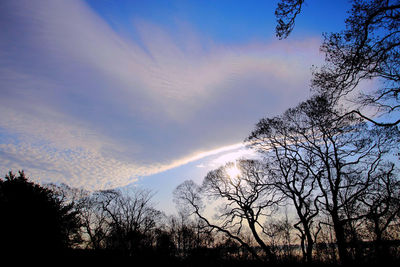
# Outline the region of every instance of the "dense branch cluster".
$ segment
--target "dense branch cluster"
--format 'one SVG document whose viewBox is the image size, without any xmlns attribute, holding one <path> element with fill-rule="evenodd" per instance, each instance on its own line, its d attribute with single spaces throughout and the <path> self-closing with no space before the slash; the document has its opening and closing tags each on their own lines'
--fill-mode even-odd
<svg viewBox="0 0 400 267">
<path fill-rule="evenodd" d="M 321 47 L 321 51 L 325 53 L 326 63 L 322 68 L 315 70 L 312 83 L 315 90 L 320 93 L 327 94 L 337 101 L 352 93 L 350 100 L 357 105 L 352 111 L 363 118 L 381 126 L 388 125 L 395 125 L 400 122 L 398 118 L 399 106 L 400 75 L 399 71 L 400 63 L 400 33 L 399 29 L 400 21 L 400 1 L 375 0 L 373 1 L 354 1 L 350 16 L 346 21 L 346 30 L 338 33 L 326 34 L 324 42 Z M 376 115 L 394 115 L 383 121 L 378 121 L 366 112 L 366 108 L 375 108 Z M 373 81 L 372 89 L 365 89 L 365 81 Z"/>
</svg>

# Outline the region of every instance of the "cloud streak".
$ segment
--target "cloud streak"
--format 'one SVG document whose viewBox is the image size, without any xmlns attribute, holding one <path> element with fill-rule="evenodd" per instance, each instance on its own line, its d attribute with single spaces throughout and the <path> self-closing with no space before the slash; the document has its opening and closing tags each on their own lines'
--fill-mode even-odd
<svg viewBox="0 0 400 267">
<path fill-rule="evenodd" d="M 259 118 L 276 114 L 306 97 L 308 93 L 309 67 L 320 60 L 318 53 L 319 40 L 253 42 L 245 44 L 220 45 L 217 41 L 200 38 L 195 31 L 172 35 L 169 30 L 137 17 L 132 25 L 138 34 L 138 39 L 134 40 L 119 34 L 83 2 L 75 1 L 5 1 L 0 4 L 0 28 L 5 33 L 0 36 L 0 113 L 0 171 L 25 169 L 43 181 L 60 181 L 71 185 L 97 189 L 122 186 L 135 181 L 137 177 L 149 175 L 212 155 L 237 148 Z"/>
</svg>

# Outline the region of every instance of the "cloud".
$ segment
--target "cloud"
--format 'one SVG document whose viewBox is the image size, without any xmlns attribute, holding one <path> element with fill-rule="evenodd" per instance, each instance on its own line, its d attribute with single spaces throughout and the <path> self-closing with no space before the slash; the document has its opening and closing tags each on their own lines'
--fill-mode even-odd
<svg viewBox="0 0 400 267">
<path fill-rule="evenodd" d="M 220 45 L 217 41 L 198 36 L 194 31 L 174 35 L 168 30 L 145 19 L 135 18 L 132 26 L 138 34 L 137 41 L 120 35 L 82 1 L 3 1 L 0 5 L 0 29 L 4 34 L 0 35 L 0 146 L 0 168 L 3 172 L 9 169 L 28 169 L 42 181 L 61 181 L 74 186 L 83 186 L 95 189 L 126 185 L 141 176 L 149 175 L 212 155 L 237 148 L 230 145 L 241 143 L 260 117 L 276 115 L 308 95 L 309 67 L 321 61 L 318 53 L 319 39 L 292 41 L 253 42 L 245 44 Z"/>
<path fill-rule="evenodd" d="M 26 170 L 33 179 L 46 183 L 51 182 L 65 183 L 73 186 L 86 188 L 92 190 L 117 187 L 122 184 L 137 181 L 131 174 L 142 175 L 147 174 L 145 170 L 141 170 L 140 166 L 124 163 L 111 158 L 107 158 L 99 154 L 92 151 L 78 150 L 55 150 L 51 147 L 41 145 L 26 143 L 20 143 L 18 144 L 0 144 L 0 154 L 2 161 L 0 165 L 0 169 L 5 173 L 9 170 L 16 171 L 21 169 Z"/>
<path fill-rule="evenodd" d="M 223 154 L 216 158 L 211 160 L 212 161 L 208 164 L 212 167 L 217 168 L 224 165 L 229 162 L 233 162 L 240 159 L 261 159 L 261 156 L 255 151 L 251 149 L 247 148 L 241 148 L 241 149 L 233 151 L 229 153 Z"/>
<path fill-rule="evenodd" d="M 254 150 L 244 146 L 243 144 L 231 146 L 226 147 L 226 148 L 230 147 L 232 149 L 220 150 L 215 150 L 220 152 L 210 155 L 206 157 L 202 157 L 200 163 L 195 167 L 200 168 L 205 168 L 210 170 L 215 169 L 221 166 L 223 166 L 229 162 L 234 162 L 241 159 L 260 159 L 263 157 Z"/>
</svg>

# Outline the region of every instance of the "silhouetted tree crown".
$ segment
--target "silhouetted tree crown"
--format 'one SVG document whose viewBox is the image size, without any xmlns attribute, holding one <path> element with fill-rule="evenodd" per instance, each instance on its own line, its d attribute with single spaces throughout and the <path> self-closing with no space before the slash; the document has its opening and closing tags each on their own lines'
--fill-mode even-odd
<svg viewBox="0 0 400 267">
<path fill-rule="evenodd" d="M 315 92 L 329 95 L 334 101 L 345 100 L 351 100 L 354 106 L 350 112 L 379 126 L 391 126 L 399 124 L 398 113 L 400 109 L 399 100 L 400 86 L 399 61 L 400 33 L 399 29 L 400 21 L 400 2 L 396 0 L 352 0 L 352 7 L 346 20 L 346 29 L 335 33 L 325 33 L 321 50 L 325 55 L 325 64 L 321 67 L 314 70 L 312 81 L 312 86 Z M 288 38 L 294 27 L 296 17 L 300 14 L 305 2 L 304 0 L 280 0 L 275 11 L 277 21 L 276 36 L 280 39 Z M 363 88 L 362 83 L 374 80 L 374 85 L 369 89 Z M 387 119 L 379 119 L 377 115 L 385 115 Z M 370 113 L 371 108 L 375 110 L 374 117 Z"/>
<path fill-rule="evenodd" d="M 294 28 L 296 16 L 300 14 L 303 3 L 304 5 L 304 0 L 281 0 L 278 4 L 276 9 L 275 14 L 277 21 L 276 32 L 276 36 L 280 39 L 284 39 L 288 37 Z"/>
<path fill-rule="evenodd" d="M 72 237 L 78 233 L 79 227 L 79 222 L 77 215 L 72 209 L 73 204 L 65 205 L 59 200 L 56 197 L 51 190 L 29 181 L 22 170 L 17 175 L 11 172 L 5 176 L 4 180 L 0 179 L 0 242 L 0 249 L 4 252 L 22 255 L 40 252 L 47 253 L 50 251 L 61 251 L 71 245 Z"/>
</svg>

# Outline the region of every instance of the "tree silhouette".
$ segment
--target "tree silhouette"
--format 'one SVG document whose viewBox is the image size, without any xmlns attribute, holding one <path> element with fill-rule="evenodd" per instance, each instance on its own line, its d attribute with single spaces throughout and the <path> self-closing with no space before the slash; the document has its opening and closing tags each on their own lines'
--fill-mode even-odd
<svg viewBox="0 0 400 267">
<path fill-rule="evenodd" d="M 276 260 L 269 245 L 264 242 L 262 235 L 265 231 L 263 222 L 276 211 L 278 203 L 281 203 L 282 197 L 268 179 L 268 175 L 265 171 L 262 163 L 252 160 L 240 160 L 235 163 L 228 163 L 224 166 L 208 173 L 203 182 L 200 188 L 191 181 L 187 181 L 178 186 L 174 192 L 175 201 L 180 204 L 190 208 L 192 213 L 202 220 L 210 227 L 225 234 L 249 250 L 255 258 L 260 258 L 253 248 L 240 235 L 247 226 L 250 231 L 251 235 L 265 254 L 268 261 L 273 262 Z M 210 198 L 214 201 L 221 201 L 222 203 L 215 215 L 217 219 L 212 222 L 202 214 L 203 201 Z M 233 173 L 231 171 L 235 164 L 238 171 Z"/>
<path fill-rule="evenodd" d="M 382 167 L 377 175 L 377 178 L 367 194 L 362 197 L 361 201 L 365 205 L 366 213 L 366 219 L 367 229 L 373 233 L 373 238 L 375 245 L 375 249 L 377 260 L 383 261 L 388 256 L 388 247 L 383 243 L 391 238 L 389 231 L 389 228 L 394 225 L 399 223 L 400 215 L 400 180 L 396 172 L 394 164 L 390 164 L 390 165 Z"/>
<path fill-rule="evenodd" d="M 316 179 L 308 169 L 312 163 L 313 159 L 306 153 L 302 153 L 301 143 L 294 141 L 290 133 L 290 121 L 285 118 L 278 117 L 265 120 L 263 124 L 263 135 L 261 139 L 259 134 L 250 136 L 248 140 L 249 144 L 259 149 L 264 154 L 266 167 L 275 186 L 291 203 L 295 208 L 299 220 L 293 225 L 299 232 L 303 257 L 303 261 L 311 262 L 313 246 L 315 242 L 315 238 L 313 234 L 313 229 L 315 225 L 315 217 L 319 214 L 319 209 L 317 204 L 318 196 L 315 195 Z M 260 138 L 261 142 L 255 141 Z"/>
<path fill-rule="evenodd" d="M 301 188 L 301 183 L 310 183 L 316 186 L 315 195 L 315 202 L 317 206 L 330 216 L 334 229 L 340 260 L 345 263 L 349 260 L 347 248 L 347 236 L 345 230 L 352 223 L 366 217 L 365 213 L 361 214 L 357 212 L 363 204 L 361 199 L 373 186 L 379 176 L 379 168 L 385 163 L 385 157 L 397 144 L 398 131 L 395 127 L 378 129 L 369 127 L 365 122 L 351 114 L 343 114 L 344 112 L 323 96 L 315 96 L 310 99 L 287 111 L 281 116 L 271 119 L 262 119 L 257 125 L 255 130 L 249 138 L 253 146 L 268 152 L 275 147 L 281 150 L 280 154 L 272 155 L 292 159 L 291 165 L 295 170 L 298 177 L 290 176 L 291 181 L 280 183 L 289 192 L 295 192 L 300 190 L 301 194 L 291 198 L 298 200 L 310 193 Z M 287 163 L 280 167 L 283 171 L 280 175 L 285 176 L 287 172 Z M 300 164 L 302 173 L 296 169 L 296 164 Z M 298 210 L 300 217 L 306 210 Z M 304 206 L 308 201 L 304 201 Z"/>
<path fill-rule="evenodd" d="M 155 210 L 151 201 L 153 194 L 150 190 L 134 189 L 126 191 L 116 189 L 100 191 L 95 193 L 95 203 L 97 210 L 101 212 L 101 216 L 96 217 L 102 220 L 97 222 L 103 224 L 97 228 L 92 226 L 92 230 L 98 229 L 102 229 L 103 241 L 105 247 L 109 249 L 119 250 L 130 256 L 134 255 L 138 256 L 144 249 L 152 247 L 152 234 L 161 215 L 161 211 Z M 85 227 L 90 230 L 89 226 Z"/>
<path fill-rule="evenodd" d="M 400 90 L 399 82 L 400 78 L 399 68 L 400 64 L 400 33 L 399 29 L 400 21 L 400 5 L 399 1 L 375 0 L 353 0 L 352 7 L 346 20 L 346 29 L 340 32 L 328 34 L 324 34 L 324 41 L 320 50 L 325 53 L 325 65 L 321 68 L 316 68 L 313 74 L 312 85 L 315 91 L 328 95 L 337 101 L 348 98 L 350 93 L 358 92 L 348 99 L 357 104 L 356 108 L 352 109 L 351 113 L 356 114 L 362 118 L 380 126 L 392 126 L 400 123 L 397 115 L 386 121 L 379 121 L 367 112 L 364 107 L 375 108 L 375 115 L 392 114 L 398 115 L 400 108 L 399 94 Z M 274 13 L 277 19 L 276 36 L 280 39 L 287 38 L 293 29 L 296 17 L 301 13 L 301 9 L 304 4 L 305 0 L 280 0 Z M 370 80 L 377 82 L 374 89 L 357 91 L 361 82 Z"/>
<path fill-rule="evenodd" d="M 275 11 L 275 15 L 277 19 L 276 35 L 279 39 L 283 39 L 287 38 L 292 31 L 294 27 L 296 18 L 298 14 L 300 14 L 303 3 L 304 5 L 304 0 L 281 0 L 277 7 Z"/>
<path fill-rule="evenodd" d="M 93 194 L 89 194 L 80 198 L 77 204 L 82 224 L 82 229 L 86 236 L 83 241 L 84 241 L 84 247 L 87 248 L 96 250 L 105 249 L 105 240 L 109 233 L 111 229 L 109 224 L 108 215 L 106 211 L 102 208 L 102 204 L 100 200 L 101 196 L 98 192 Z"/>
<path fill-rule="evenodd" d="M 354 1 L 350 15 L 346 21 L 346 30 L 336 33 L 325 35 L 325 39 L 321 49 L 325 54 L 326 59 L 323 67 L 315 71 L 312 83 L 316 91 L 328 95 L 337 101 L 347 97 L 353 92 L 357 91 L 362 81 L 374 80 L 373 90 L 361 90 L 349 99 L 357 105 L 351 112 L 379 126 L 391 126 L 399 124 L 398 113 L 400 109 L 400 100 L 399 96 L 400 90 L 400 33 L 399 29 L 400 21 L 400 3 L 396 1 L 377 0 L 363 1 Z M 395 114 L 392 120 L 378 121 L 366 112 L 365 107 L 374 108 L 376 114 L 381 115 Z"/>
<path fill-rule="evenodd" d="M 79 220 L 76 212 L 72 211 L 73 204 L 65 205 L 55 197 L 51 190 L 29 181 L 25 176 L 24 172 L 20 171 L 17 175 L 11 172 L 5 176 L 4 180 L 0 179 L 0 213 L 1 217 L 0 224 L 0 249 L 4 255 L 33 255 L 39 253 L 60 253 L 73 245 L 74 238 L 79 232 Z"/>
</svg>

